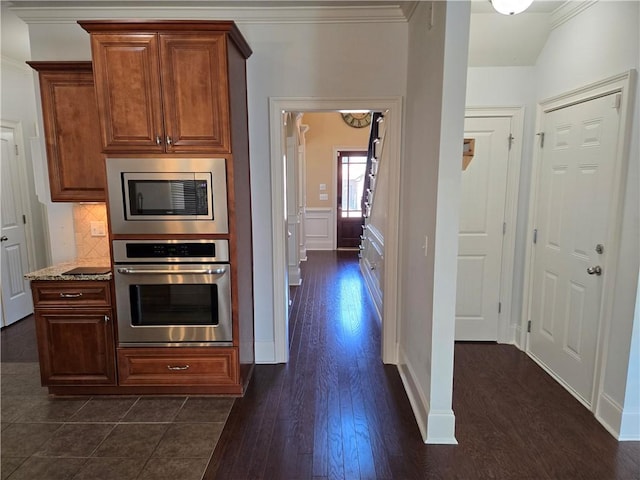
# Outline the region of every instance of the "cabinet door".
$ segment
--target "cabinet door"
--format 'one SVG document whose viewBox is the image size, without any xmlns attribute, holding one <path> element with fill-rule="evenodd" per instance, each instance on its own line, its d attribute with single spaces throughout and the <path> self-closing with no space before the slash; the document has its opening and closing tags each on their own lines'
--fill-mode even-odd
<svg viewBox="0 0 640 480">
<path fill-rule="evenodd" d="M 226 41 L 225 34 L 160 34 L 163 103 L 165 120 L 166 148 L 168 152 L 213 152 L 226 153 L 230 152 L 230 141 Z"/>
<path fill-rule="evenodd" d="M 51 66 L 52 62 L 46 62 L 54 71 L 47 71 L 33 65 L 39 72 L 51 196 L 52 201 L 74 202 L 79 201 L 104 201 L 106 184 L 100 137 L 100 126 L 90 62 L 79 62 L 75 65 L 68 64 L 68 70 L 64 71 L 64 65 Z"/>
<path fill-rule="evenodd" d="M 111 308 L 81 309 L 63 308 L 51 309 L 36 309 L 35 316 L 42 381 L 43 385 L 115 385 L 115 348 Z"/>
<path fill-rule="evenodd" d="M 140 33 L 138 34 L 95 34 L 91 36 L 92 52 L 95 75 L 98 108 L 101 118 L 102 142 L 104 152 L 110 153 L 117 152 L 164 152 L 164 129 L 162 115 L 161 97 L 158 56 L 158 42 L 156 34 Z"/>
</svg>

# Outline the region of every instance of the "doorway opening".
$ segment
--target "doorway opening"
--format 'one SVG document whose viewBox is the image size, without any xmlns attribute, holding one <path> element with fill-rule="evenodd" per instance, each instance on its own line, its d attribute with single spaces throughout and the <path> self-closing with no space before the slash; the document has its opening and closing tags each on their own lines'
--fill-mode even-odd
<svg viewBox="0 0 640 480">
<path fill-rule="evenodd" d="M 465 138 L 474 142 L 473 156 L 462 163 L 462 172 L 457 294 L 456 301 L 456 341 L 496 341 L 500 343 L 514 343 L 517 336 L 517 324 L 512 322 L 514 285 L 512 281 L 516 254 L 516 238 L 519 183 L 522 148 L 524 111 L 523 107 L 477 108 L 466 108 L 465 117 Z"/>
<path fill-rule="evenodd" d="M 0 326 L 7 326 L 33 313 L 33 305 L 29 281 L 23 276 L 30 271 L 35 263 L 33 235 L 31 229 L 31 219 L 27 223 L 27 217 L 31 211 L 26 180 L 26 173 L 24 161 L 24 145 L 22 139 L 22 128 L 20 123 L 2 120 L 0 140 L 2 164 L 0 177 L 2 178 L 2 215 L 0 215 L 0 243 L 2 288 L 0 294 Z"/>
<path fill-rule="evenodd" d="M 389 186 L 390 194 L 387 209 L 389 221 L 385 244 L 388 265 L 385 271 L 384 285 L 385 299 L 382 328 L 382 358 L 385 363 L 397 363 L 396 330 L 398 236 L 399 212 L 400 148 L 402 103 L 400 96 L 395 98 L 347 99 L 321 99 L 271 98 L 270 104 L 271 164 L 273 271 L 274 338 L 275 362 L 282 363 L 288 361 L 288 324 L 289 290 L 287 259 L 287 249 L 289 236 L 286 195 L 287 189 L 290 184 L 286 169 L 287 135 L 287 127 L 286 120 L 288 112 L 334 112 L 343 110 L 360 111 L 387 111 L 389 126 Z"/>
</svg>

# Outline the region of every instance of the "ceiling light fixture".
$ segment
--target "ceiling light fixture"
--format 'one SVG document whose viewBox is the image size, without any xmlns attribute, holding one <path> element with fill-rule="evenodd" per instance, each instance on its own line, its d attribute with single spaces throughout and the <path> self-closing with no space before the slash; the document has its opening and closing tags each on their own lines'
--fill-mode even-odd
<svg viewBox="0 0 640 480">
<path fill-rule="evenodd" d="M 521 13 L 525 11 L 533 2 L 533 0 L 489 0 L 495 10 L 499 13 L 506 15 L 513 15 Z"/>
</svg>

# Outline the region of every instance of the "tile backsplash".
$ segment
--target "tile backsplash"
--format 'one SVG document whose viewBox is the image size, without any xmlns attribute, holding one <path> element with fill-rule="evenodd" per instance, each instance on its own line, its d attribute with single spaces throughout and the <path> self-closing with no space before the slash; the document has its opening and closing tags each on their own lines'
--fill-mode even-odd
<svg viewBox="0 0 640 480">
<path fill-rule="evenodd" d="M 77 260 L 103 260 L 109 258 L 109 234 L 107 228 L 107 216 L 105 204 L 75 204 L 73 208 L 73 213 L 75 236 Z M 94 224 L 94 228 L 100 229 L 104 227 L 104 236 L 92 236 L 92 222 L 99 222 Z"/>
</svg>

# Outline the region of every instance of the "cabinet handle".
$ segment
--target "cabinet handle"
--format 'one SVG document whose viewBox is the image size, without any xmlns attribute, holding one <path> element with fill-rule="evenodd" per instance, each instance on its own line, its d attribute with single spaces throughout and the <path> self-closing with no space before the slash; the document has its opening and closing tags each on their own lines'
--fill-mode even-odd
<svg viewBox="0 0 640 480">
<path fill-rule="evenodd" d="M 104 323 L 108 323 L 110 319 L 108 315 L 104 315 Z"/>
<path fill-rule="evenodd" d="M 176 371 L 182 371 L 187 370 L 191 367 L 189 365 L 175 366 L 168 365 L 167 367 L 169 370 Z"/>
<path fill-rule="evenodd" d="M 158 134 L 156 137 L 156 145 L 161 145 L 162 141 L 161 137 Z"/>
<path fill-rule="evenodd" d="M 172 138 L 169 136 L 167 136 L 166 139 L 166 144 L 169 146 L 173 145 L 172 144 Z"/>
<path fill-rule="evenodd" d="M 76 293 L 61 293 L 60 292 L 59 297 L 64 298 L 78 298 L 82 296 L 83 294 L 80 292 Z"/>
</svg>

